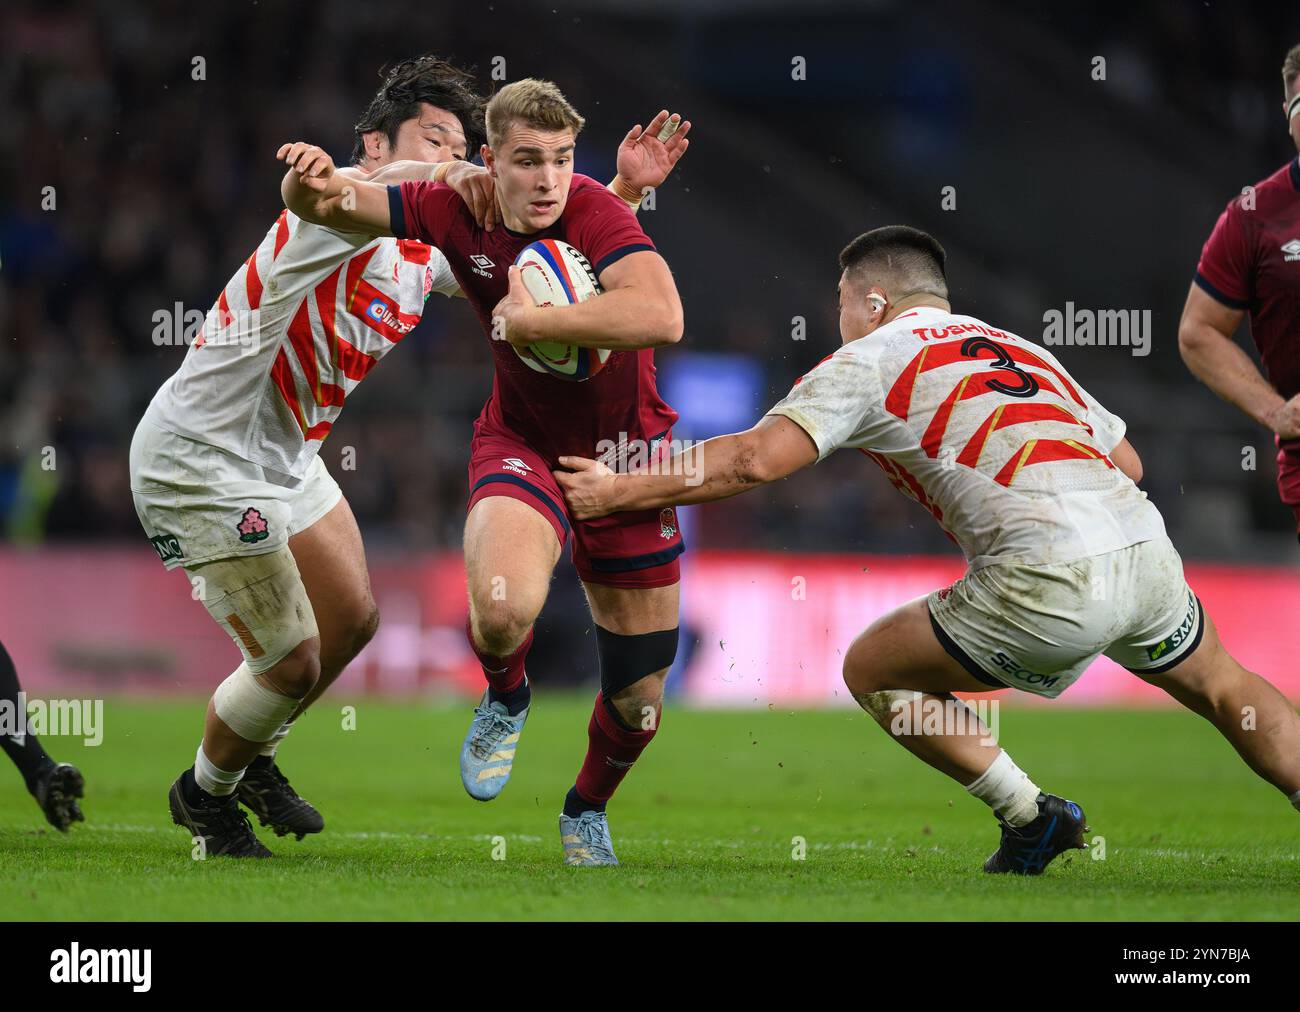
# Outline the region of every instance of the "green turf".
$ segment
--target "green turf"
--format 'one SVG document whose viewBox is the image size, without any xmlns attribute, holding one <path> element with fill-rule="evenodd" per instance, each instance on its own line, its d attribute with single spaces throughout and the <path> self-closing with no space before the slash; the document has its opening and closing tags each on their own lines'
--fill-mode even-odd
<svg viewBox="0 0 1300 1012">
<path fill-rule="evenodd" d="M 1208 726 L 1186 713 L 1002 708 L 1001 741 L 1043 787 L 1079 800 L 1105 844 L 1105 860 L 1077 851 L 1036 879 L 985 876 L 978 869 L 998 837 L 988 809 L 912 758 L 858 711 L 669 712 L 662 732 L 609 809 L 621 868 L 563 868 L 555 817 L 585 748 L 589 698 L 539 693 L 510 786 L 490 805 L 471 801 L 460 788 L 456 758 L 470 707 L 358 703 L 356 730 L 342 730 L 339 703 L 312 711 L 281 749 L 281 767 L 326 816 L 326 832 L 302 842 L 263 835 L 277 856 L 269 861 L 191 860 L 188 837 L 168 821 L 165 796 L 171 780 L 191 761 L 199 732 L 200 704 L 107 701 L 104 743 L 95 749 L 52 739 L 55 756 L 81 765 L 87 780 L 86 821 L 65 837 L 47 828 L 14 772 L 0 761 L 0 916 L 9 919 L 405 919 L 484 918 L 825 919 L 1295 919 L 1300 908 L 1300 818 L 1279 793 L 1256 779 Z M 806 860 L 792 860 L 795 836 L 807 840 Z M 493 860 L 496 837 L 504 838 L 505 860 Z"/>
</svg>

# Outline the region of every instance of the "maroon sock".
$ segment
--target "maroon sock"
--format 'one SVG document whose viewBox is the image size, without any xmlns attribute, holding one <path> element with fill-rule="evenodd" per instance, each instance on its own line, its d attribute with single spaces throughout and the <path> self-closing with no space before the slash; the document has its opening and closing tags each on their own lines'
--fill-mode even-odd
<svg viewBox="0 0 1300 1012">
<path fill-rule="evenodd" d="M 531 628 L 522 644 L 511 654 L 504 656 L 493 655 L 485 652 L 478 646 L 473 637 L 471 620 L 467 616 L 466 625 L 466 632 L 472 649 L 479 660 L 487 682 L 496 693 L 507 694 L 518 688 L 523 682 L 525 675 L 524 661 L 533 641 L 533 632 Z"/>
<path fill-rule="evenodd" d="M 657 725 L 649 730 L 631 730 L 611 713 L 612 704 L 608 704 L 598 694 L 588 728 L 589 748 L 576 782 L 576 791 L 587 801 L 602 805 L 611 798 L 631 767 L 656 734 Z"/>
</svg>

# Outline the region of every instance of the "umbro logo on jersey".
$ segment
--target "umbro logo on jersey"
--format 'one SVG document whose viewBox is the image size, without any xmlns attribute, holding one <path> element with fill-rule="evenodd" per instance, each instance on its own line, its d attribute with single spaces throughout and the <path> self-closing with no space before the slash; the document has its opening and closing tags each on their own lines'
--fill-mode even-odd
<svg viewBox="0 0 1300 1012">
<path fill-rule="evenodd" d="M 473 271 L 477 274 L 487 278 L 494 277 L 489 269 L 496 266 L 492 260 L 486 256 L 481 254 L 474 254 L 469 257 L 471 262 Z"/>
<path fill-rule="evenodd" d="M 526 475 L 532 470 L 525 462 L 517 458 L 505 458 L 503 461 L 504 469 L 514 472 L 521 475 Z"/>
<path fill-rule="evenodd" d="M 1285 255 L 1284 259 L 1289 262 L 1292 261 L 1300 260 L 1300 239 L 1293 239 L 1280 246 L 1281 250 Z"/>
</svg>

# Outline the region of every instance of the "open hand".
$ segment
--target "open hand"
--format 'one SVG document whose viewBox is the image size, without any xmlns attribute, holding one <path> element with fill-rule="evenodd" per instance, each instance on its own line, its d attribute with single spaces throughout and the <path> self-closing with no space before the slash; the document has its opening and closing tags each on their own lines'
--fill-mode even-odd
<svg viewBox="0 0 1300 1012">
<path fill-rule="evenodd" d="M 646 187 L 658 187 L 665 181 L 688 147 L 687 135 L 691 127 L 690 121 L 682 121 L 680 115 L 662 109 L 643 131 L 640 124 L 633 127 L 624 138 L 617 152 L 617 172 L 636 192 L 643 192 Z M 677 127 L 664 141 L 658 138 L 670 121 Z"/>
</svg>

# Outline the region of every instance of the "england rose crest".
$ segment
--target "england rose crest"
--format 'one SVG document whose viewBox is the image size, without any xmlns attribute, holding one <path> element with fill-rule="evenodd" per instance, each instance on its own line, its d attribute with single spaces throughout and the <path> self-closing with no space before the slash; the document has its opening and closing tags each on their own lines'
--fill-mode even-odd
<svg viewBox="0 0 1300 1012">
<path fill-rule="evenodd" d="M 661 537 L 665 539 L 671 539 L 677 532 L 676 521 L 674 512 L 672 508 L 665 508 L 660 512 Z"/>
<path fill-rule="evenodd" d="M 269 537 L 269 531 L 267 522 L 259 511 L 253 507 L 249 507 L 245 511 L 237 527 L 241 541 L 247 543 L 257 543 Z"/>
</svg>

